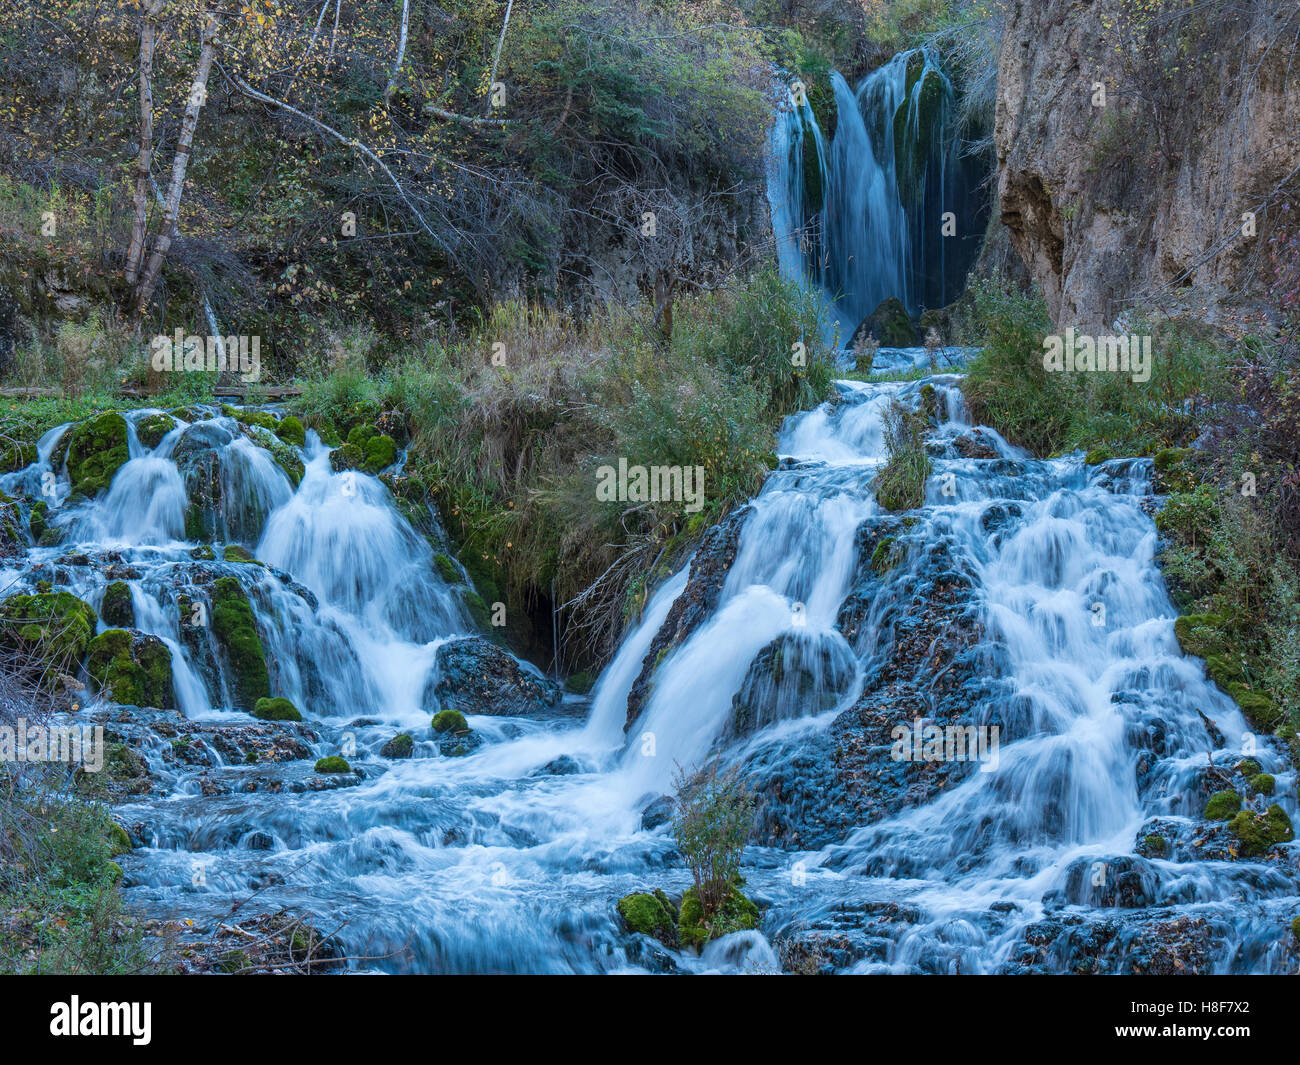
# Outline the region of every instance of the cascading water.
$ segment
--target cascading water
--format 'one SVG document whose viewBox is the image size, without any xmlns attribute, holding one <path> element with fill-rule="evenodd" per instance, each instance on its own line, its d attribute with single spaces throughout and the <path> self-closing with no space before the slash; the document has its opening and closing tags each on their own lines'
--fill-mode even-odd
<svg viewBox="0 0 1300 1065">
<path fill-rule="evenodd" d="M 150 450 L 132 434 L 131 457 L 98 500 L 72 502 L 56 467 L 60 432 L 42 439 L 35 464 L 0 481 L 4 491 L 48 489 L 68 542 L 32 549 L 0 578 L 23 589 L 45 579 L 101 608 L 107 580 L 128 582 L 137 627 L 171 649 L 176 710 L 108 711 L 112 730 L 145 758 L 152 786 L 117 807 L 139 845 L 122 860 L 128 901 L 211 928 L 239 898 L 308 912 L 362 967 L 398 971 L 824 970 L 917 972 L 1134 971 L 1174 956 L 1200 970 L 1278 972 L 1293 965 L 1281 944 L 1299 901 L 1293 844 L 1248 861 L 1223 844 L 1225 828 L 1200 819 L 1206 795 L 1245 750 L 1276 778 L 1276 803 L 1295 817 L 1295 773 L 1270 740 L 1251 738 L 1237 709 L 1179 649 L 1157 565 L 1146 461 L 1033 460 L 965 419 L 955 376 L 907 383 L 839 383 L 835 401 L 790 420 L 780 442 L 782 463 L 750 506 L 728 520 L 736 542 L 729 564 L 702 553 L 656 593 L 587 701 L 571 696 L 518 716 L 469 713 L 479 746 L 450 756 L 428 731 L 439 648 L 473 627 L 432 563 L 432 552 L 374 477 L 332 471 L 326 449 L 309 440 L 300 485 L 222 416 L 179 424 Z M 745 855 L 746 892 L 764 908 L 761 930 L 723 937 L 698 956 L 625 933 L 613 903 L 627 893 L 690 884 L 665 828 L 645 812 L 671 788 L 675 768 L 714 756 L 744 765 L 763 798 L 758 838 Z M 232 708 L 233 675 L 206 632 L 187 627 L 190 601 L 227 576 L 248 592 L 275 691 L 304 710 L 303 725 L 261 723 Z M 901 516 L 882 511 L 872 496 L 891 403 L 930 410 L 933 469 L 922 508 Z M 212 501 L 212 528 L 251 530 L 260 564 L 205 557 L 203 545 L 181 538 L 193 499 L 198 441 L 232 490 Z M 975 765 L 896 759 L 889 730 L 917 722 L 1000 731 L 994 754 Z M 723 565 L 706 617 L 667 644 L 656 644 L 679 598 Z M 344 751 L 357 773 L 327 782 L 310 771 L 314 758 Z M 396 761 L 380 751 L 398 729 L 415 737 L 413 757 Z M 274 749 L 252 763 L 236 756 L 250 736 Z M 650 675 L 625 734 L 629 697 Z"/>
<path fill-rule="evenodd" d="M 928 308 L 944 307 L 960 294 L 968 270 L 978 252 L 989 207 L 979 188 L 987 167 L 966 151 L 960 132 L 955 88 L 930 51 L 919 49 L 901 53 L 851 88 L 837 71 L 830 75 L 836 129 L 828 144 L 807 93 L 798 93 L 774 124 L 768 145 L 772 170 L 768 191 L 781 268 L 786 276 L 815 283 L 831 303 L 840 323 L 840 340 L 847 343 L 857 325 L 886 299 L 897 298 L 913 316 Z"/>
</svg>

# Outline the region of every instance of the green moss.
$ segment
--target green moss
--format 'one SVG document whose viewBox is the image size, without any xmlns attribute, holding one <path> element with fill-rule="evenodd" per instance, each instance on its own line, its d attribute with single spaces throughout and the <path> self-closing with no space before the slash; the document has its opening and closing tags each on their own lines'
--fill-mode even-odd
<svg viewBox="0 0 1300 1065">
<path fill-rule="evenodd" d="M 1291 930 L 1293 935 L 1296 939 L 1300 940 L 1300 915 L 1292 919 Z"/>
<path fill-rule="evenodd" d="M 1239 853 L 1244 857 L 1255 857 L 1263 855 L 1275 844 L 1289 842 L 1294 838 L 1292 825 L 1289 818 L 1279 805 L 1273 803 L 1264 814 L 1257 814 L 1250 810 L 1242 810 L 1233 817 L 1228 826 L 1240 842 Z"/>
<path fill-rule="evenodd" d="M 250 551 L 238 544 L 229 544 L 224 549 L 224 560 L 228 562 L 261 564 L 253 555 Z"/>
<path fill-rule="evenodd" d="M 1249 790 L 1252 795 L 1261 795 L 1265 796 L 1272 795 L 1275 789 L 1275 780 L 1272 775 L 1265 773 L 1259 773 L 1249 778 Z"/>
<path fill-rule="evenodd" d="M 1188 448 L 1167 448 L 1157 452 L 1153 458 L 1153 467 L 1156 472 L 1158 489 L 1166 493 L 1177 492 L 1188 492 L 1195 488 L 1197 482 L 1190 463 L 1195 451 Z"/>
<path fill-rule="evenodd" d="M 895 537 L 884 537 L 873 552 L 870 564 L 872 571 L 878 575 L 882 575 L 894 567 L 897 563 L 896 553 L 892 549 L 895 542 Z"/>
<path fill-rule="evenodd" d="M 1085 457 L 1085 463 L 1088 465 L 1099 465 L 1107 461 L 1113 457 L 1111 449 L 1105 446 L 1097 446 L 1088 451 Z"/>
<path fill-rule="evenodd" d="M 121 705 L 156 707 L 162 708 L 172 705 L 171 651 L 161 641 L 143 640 L 137 643 L 132 633 L 123 629 L 108 629 L 90 641 L 86 670 L 99 691 L 111 691 L 112 700 Z"/>
<path fill-rule="evenodd" d="M 70 429 L 66 462 L 74 495 L 79 494 L 92 498 L 110 485 L 119 468 L 128 461 L 129 456 L 127 423 L 119 413 L 108 412 L 77 424 Z"/>
<path fill-rule="evenodd" d="M 189 553 L 191 558 L 201 561 L 214 561 L 216 556 L 213 547 L 207 543 L 191 549 Z"/>
<path fill-rule="evenodd" d="M 123 581 L 115 581 L 107 585 L 101 602 L 100 615 L 106 625 L 117 628 L 132 628 L 135 622 L 131 591 L 129 585 Z"/>
<path fill-rule="evenodd" d="M 1241 809 L 1241 797 L 1237 792 L 1226 790 L 1213 794 L 1207 802 L 1204 813 L 1204 817 L 1209 820 L 1228 820 Z"/>
<path fill-rule="evenodd" d="M 74 672 L 86 655 L 96 624 L 96 613 L 87 603 L 65 592 L 10 596 L 0 604 L 0 639 L 9 647 L 36 658 L 46 679 L 51 681 L 58 672 Z"/>
<path fill-rule="evenodd" d="M 222 577 L 214 583 L 212 597 L 212 620 L 213 630 L 231 666 L 236 698 L 240 706 L 246 708 L 255 706 L 258 699 L 270 697 L 269 680 L 264 651 L 256 626 L 255 617 L 243 588 L 234 577 Z"/>
<path fill-rule="evenodd" d="M 254 426 L 274 432 L 278 429 L 279 423 L 275 416 L 265 411 L 237 408 L 228 404 L 223 404 L 220 409 L 222 414 L 235 420 L 244 426 Z"/>
<path fill-rule="evenodd" d="M 1262 772 L 1262 767 L 1256 759 L 1252 758 L 1243 758 L 1233 767 L 1235 772 L 1239 772 L 1249 778 L 1254 776 Z"/>
<path fill-rule="evenodd" d="M 434 563 L 439 576 L 448 584 L 460 583 L 462 579 L 460 571 L 452 559 L 445 554 L 439 553 L 434 555 Z"/>
<path fill-rule="evenodd" d="M 457 733 L 469 731 L 467 720 L 462 712 L 452 709 L 447 709 L 440 711 L 432 717 L 431 727 L 435 733 Z"/>
<path fill-rule="evenodd" d="M 1167 841 L 1164 837 L 1158 834 L 1149 834 L 1144 841 L 1145 849 L 1150 856 L 1161 856 L 1165 854 L 1168 848 Z"/>
<path fill-rule="evenodd" d="M 142 446 L 151 450 L 157 447 L 160 442 L 176 425 L 175 419 L 170 415 L 162 413 L 145 417 L 135 423 L 136 434 Z"/>
<path fill-rule="evenodd" d="M 305 430 L 301 421 L 296 416 L 288 416 L 279 422 L 275 430 L 278 437 L 287 444 L 298 447 L 304 447 L 306 443 Z"/>
<path fill-rule="evenodd" d="M 108 840 L 110 857 L 116 857 L 130 852 L 133 848 L 129 835 L 123 827 L 115 821 L 110 820 L 108 824 Z"/>
<path fill-rule="evenodd" d="M 36 445 L 23 442 L 14 442 L 0 447 L 0 474 L 11 473 L 22 469 L 36 461 L 38 454 Z"/>
<path fill-rule="evenodd" d="M 413 736 L 403 733 L 393 737 L 384 744 L 380 752 L 382 757 L 397 759 L 410 757 L 413 752 L 414 744 Z"/>
<path fill-rule="evenodd" d="M 653 937 L 671 946 L 677 943 L 677 913 L 670 900 L 662 891 L 657 890 L 653 893 L 636 893 L 625 896 L 618 901 L 616 907 L 628 931 Z"/>
<path fill-rule="evenodd" d="M 300 484 L 305 472 L 305 465 L 296 448 L 279 437 L 269 430 L 258 426 L 248 428 L 248 437 L 260 447 L 269 452 L 276 463 L 284 472 L 295 489 Z"/>
<path fill-rule="evenodd" d="M 567 690 L 576 694 L 587 694 L 594 685 L 596 678 L 589 671 L 580 671 L 567 678 L 564 685 Z"/>
<path fill-rule="evenodd" d="M 261 698 L 256 701 L 252 712 L 254 717 L 262 720 L 300 722 L 304 719 L 300 712 L 289 699 L 281 697 L 274 698 Z"/>
<path fill-rule="evenodd" d="M 756 928 L 759 920 L 759 912 L 757 906 L 740 892 L 738 887 L 734 888 L 721 905 L 717 914 L 710 919 L 705 917 L 702 906 L 695 888 L 691 886 L 682 897 L 678 921 L 678 937 L 683 946 L 700 947 L 709 941 L 734 932 Z"/>
<path fill-rule="evenodd" d="M 350 766 L 346 760 L 340 756 L 328 756 L 318 760 L 315 764 L 314 771 L 323 774 L 337 774 L 348 773 L 352 771 Z"/>
<path fill-rule="evenodd" d="M 45 533 L 50 530 L 47 522 L 48 510 L 48 505 L 43 499 L 33 504 L 29 513 L 28 526 L 33 543 L 40 543 Z"/>
</svg>

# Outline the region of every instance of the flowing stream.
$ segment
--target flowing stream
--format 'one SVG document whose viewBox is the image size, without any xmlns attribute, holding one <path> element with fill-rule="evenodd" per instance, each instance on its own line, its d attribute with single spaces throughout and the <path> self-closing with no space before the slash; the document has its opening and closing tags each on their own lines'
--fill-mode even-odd
<svg viewBox="0 0 1300 1065">
<path fill-rule="evenodd" d="M 1201 860 L 1180 839 L 1196 830 L 1209 751 L 1225 767 L 1247 750 L 1277 779 L 1277 801 L 1294 817 L 1295 773 L 1267 741 L 1252 742 L 1236 706 L 1207 680 L 1201 661 L 1181 655 L 1157 566 L 1146 461 L 1032 460 L 965 418 L 955 375 L 904 383 L 838 383 L 836 400 L 789 420 L 778 447 L 785 458 L 743 517 L 734 557 L 708 616 L 659 661 L 643 710 L 625 737 L 628 693 L 688 576 L 685 569 L 657 591 L 587 701 L 570 695 L 543 714 L 468 719 L 485 742 L 465 756 L 444 756 L 430 736 L 427 688 L 440 644 L 473 628 L 431 562 L 432 547 L 405 521 L 375 477 L 332 472 L 325 447 L 310 439 L 300 486 L 223 416 L 177 426 L 151 451 L 132 436 L 131 458 L 99 500 L 54 508 L 74 542 L 35 550 L 3 576 L 24 586 L 49 577 L 98 607 L 111 576 L 127 577 L 139 629 L 161 637 L 173 652 L 176 712 L 138 712 L 235 728 L 253 719 L 229 708 L 229 677 L 182 628 L 178 598 L 198 586 L 195 570 L 235 577 L 248 590 L 272 672 L 272 688 L 303 709 L 309 734 L 309 757 L 275 764 L 188 764 L 154 731 L 139 740 L 158 786 L 118 808 L 143 844 L 123 860 L 129 901 L 202 923 L 216 921 L 242 896 L 309 912 L 367 967 L 392 971 L 777 970 L 782 949 L 841 970 L 920 972 L 1067 971 L 1085 961 L 1099 971 L 1125 971 L 1134 945 L 1191 921 L 1215 971 L 1280 971 L 1288 964 L 1282 935 L 1298 902 L 1292 846 L 1267 861 Z M 877 689 L 901 631 L 897 611 L 938 566 L 960 576 L 977 640 L 959 720 L 1001 732 L 997 757 L 963 767 L 934 795 L 842 826 L 803 847 L 763 841 L 746 852 L 747 892 L 765 908 L 761 930 L 719 939 L 697 957 L 624 933 L 613 902 L 632 891 L 689 885 L 664 825 L 643 829 L 643 811 L 671 788 L 674 769 L 722 753 L 791 794 L 818 781 L 837 719 Z M 880 579 L 861 558 L 859 530 L 882 518 L 870 484 L 883 455 L 883 419 L 891 401 L 917 407 L 929 393 L 936 410 L 926 505 L 910 514 L 897 563 Z M 187 438 L 209 441 L 224 485 L 220 517 L 268 565 L 196 560 L 182 533 L 187 481 L 174 456 Z M 774 640 L 801 649 L 812 684 L 765 700 L 767 714 L 738 732 L 733 700 L 751 681 L 751 664 Z M 310 784 L 312 759 L 345 750 L 363 775 L 331 789 Z M 41 483 L 60 435 L 42 440 L 37 463 L 0 484 Z M 1134 853 L 1154 818 L 1171 842 L 1166 859 Z M 418 739 L 411 759 L 382 758 L 378 748 L 399 729 Z M 792 801 L 771 815 L 786 828 L 807 822 L 807 805 Z M 975 432 L 986 457 L 963 457 L 955 445 Z"/>
</svg>

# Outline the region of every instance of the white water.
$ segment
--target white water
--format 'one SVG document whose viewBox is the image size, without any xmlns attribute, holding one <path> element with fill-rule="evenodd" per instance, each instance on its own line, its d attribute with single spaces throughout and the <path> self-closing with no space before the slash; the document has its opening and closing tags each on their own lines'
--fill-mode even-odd
<svg viewBox="0 0 1300 1065">
<path fill-rule="evenodd" d="M 438 755 L 421 697 L 440 642 L 470 626 L 431 566 L 431 548 L 400 518 L 377 479 L 331 473 L 325 449 L 312 444 L 302 485 L 287 497 L 265 451 L 235 456 L 253 500 L 272 500 L 255 552 L 274 569 L 206 562 L 247 586 L 272 670 L 272 689 L 299 704 L 319 736 L 314 755 L 333 753 L 351 737 L 364 782 L 327 792 L 200 795 L 195 772 L 146 750 L 163 786 L 118 810 L 124 822 L 147 824 L 154 842 L 123 860 L 130 900 L 175 914 L 210 920 L 256 889 L 260 905 L 305 908 L 374 968 L 422 971 L 613 971 L 649 963 L 623 933 L 612 904 L 627 892 L 688 885 L 665 829 L 641 830 L 641 810 L 671 787 L 674 770 L 717 753 L 801 776 L 799 757 L 813 751 L 892 647 L 888 613 L 923 560 L 909 557 L 875 595 L 872 626 L 851 646 L 836 626 L 842 603 L 862 579 L 854 534 L 878 513 L 870 481 L 883 456 L 882 419 L 891 400 L 917 404 L 923 382 L 873 385 L 841 382 L 841 400 L 790 420 L 779 447 L 787 459 L 753 503 L 718 603 L 708 620 L 660 662 L 646 709 L 624 740 L 627 694 L 686 576 L 681 572 L 656 593 L 594 690 L 585 718 L 560 711 L 511 720 L 470 716 L 486 743 L 465 758 Z M 674 963 L 687 970 L 775 968 L 774 940 L 876 903 L 905 903 L 917 916 L 846 967 L 885 971 L 995 971 L 1007 965 L 1028 924 L 1052 911 L 1073 862 L 1130 855 L 1146 817 L 1194 818 L 1202 802 L 1192 786 L 1212 745 L 1198 708 L 1223 732 L 1215 763 L 1230 764 L 1247 743 L 1244 720 L 1172 638 L 1173 611 L 1153 560 L 1155 529 L 1142 508 L 1146 463 L 1087 468 L 1077 458 L 1032 462 L 989 432 L 998 459 L 938 458 L 913 534 L 923 543 L 945 543 L 970 577 L 999 694 L 970 700 L 972 722 L 1000 721 L 1004 733 L 995 769 L 971 773 L 931 801 L 853 828 L 811 851 L 750 847 L 746 861 L 747 890 L 766 907 L 761 932 L 739 934 Z M 102 500 L 56 514 L 92 565 L 54 563 L 65 548 L 38 548 L 5 575 L 29 585 L 55 568 L 61 583 L 97 605 L 112 557 L 140 573 L 130 583 L 139 627 L 163 637 L 174 652 L 176 700 L 184 716 L 246 723 L 182 641 L 176 596 L 189 586 L 190 545 L 174 539 L 175 432 L 150 454 L 133 455 Z M 1216 928 L 1215 968 L 1265 972 L 1285 964 L 1275 945 L 1297 904 L 1292 844 L 1280 863 L 1150 861 L 1153 900 L 1169 912 L 1202 915 Z M 777 636 L 808 661 L 848 662 L 851 676 L 831 693 L 786 694 L 753 737 L 732 739 L 730 710 L 754 656 Z M 938 446 L 967 430 L 954 376 L 932 378 L 948 416 L 933 435 Z M 1255 755 L 1277 778 L 1277 800 L 1294 817 L 1295 773 L 1263 740 Z M 1137 735 L 1157 723 L 1165 745 L 1139 790 Z M 377 748 L 399 729 L 417 736 L 415 758 L 391 762 Z M 43 441 L 37 466 L 0 481 L 5 490 L 40 481 L 54 446 Z M 1010 501 L 1022 511 L 991 532 L 981 519 Z M 562 755 L 577 764 L 567 776 L 540 771 Z M 220 772 L 251 781 L 266 769 L 231 765 Z M 271 837 L 272 849 L 251 849 L 255 832 Z M 1065 912 L 1097 913 L 1073 897 Z"/>
</svg>

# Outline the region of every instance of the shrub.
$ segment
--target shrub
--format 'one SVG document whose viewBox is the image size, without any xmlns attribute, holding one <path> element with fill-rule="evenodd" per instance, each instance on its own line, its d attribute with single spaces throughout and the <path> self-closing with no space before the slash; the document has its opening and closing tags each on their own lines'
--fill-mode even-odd
<svg viewBox="0 0 1300 1065">
<path fill-rule="evenodd" d="M 924 415 L 910 410 L 897 401 L 893 401 L 885 416 L 884 439 L 888 457 L 885 464 L 877 475 L 875 483 L 877 501 L 887 510 L 907 510 L 922 506 L 925 498 L 925 484 L 932 467 L 925 449 L 924 435 L 927 422 Z"/>
<path fill-rule="evenodd" d="M 675 780 L 674 815 L 672 822 L 672 835 L 692 875 L 702 920 L 706 922 L 720 915 L 726 902 L 736 893 L 741 859 L 746 841 L 753 824 L 755 805 L 754 794 L 736 765 L 722 772 L 714 762 L 689 772 L 679 767 Z"/>
</svg>

